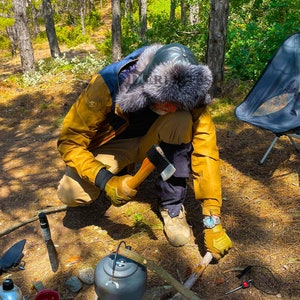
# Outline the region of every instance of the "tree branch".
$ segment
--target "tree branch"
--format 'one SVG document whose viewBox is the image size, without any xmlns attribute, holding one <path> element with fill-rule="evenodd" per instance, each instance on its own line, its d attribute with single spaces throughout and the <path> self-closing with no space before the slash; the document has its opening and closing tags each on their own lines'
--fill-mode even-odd
<svg viewBox="0 0 300 300">
<path fill-rule="evenodd" d="M 176 290 L 178 292 L 183 295 L 186 299 L 193 300 L 200 300 L 200 298 L 194 293 L 190 290 L 185 287 L 179 282 L 171 275 L 161 267 L 154 262 L 150 260 L 145 258 L 137 253 L 132 251 L 125 248 L 119 248 L 118 253 L 139 263 L 143 265 L 152 271 L 153 271 L 169 284 L 173 286 Z"/>
<path fill-rule="evenodd" d="M 1 237 L 19 228 L 35 221 L 38 220 L 38 216 L 39 212 L 43 212 L 47 214 L 57 213 L 58 212 L 65 211 L 67 208 L 66 204 L 62 206 L 55 207 L 51 207 L 44 209 L 43 209 L 37 212 L 37 214 L 33 217 L 29 219 L 17 223 L 9 228 L 2 231 L 0 231 L 0 237 Z"/>
</svg>

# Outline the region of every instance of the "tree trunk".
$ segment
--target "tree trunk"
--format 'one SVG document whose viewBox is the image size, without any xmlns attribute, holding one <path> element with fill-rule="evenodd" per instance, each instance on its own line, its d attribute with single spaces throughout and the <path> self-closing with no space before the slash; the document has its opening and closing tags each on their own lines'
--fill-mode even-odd
<svg viewBox="0 0 300 300">
<path fill-rule="evenodd" d="M 171 0 L 170 3 L 170 19 L 171 21 L 175 19 L 176 1 L 177 2 L 176 0 Z"/>
<path fill-rule="evenodd" d="M 79 3 L 80 16 L 82 32 L 82 35 L 86 35 L 85 23 L 86 13 L 86 4 L 87 6 L 86 0 L 80 0 Z"/>
<path fill-rule="evenodd" d="M 31 2 L 32 17 L 33 27 L 34 37 L 36 38 L 37 36 L 40 32 L 40 30 L 38 22 L 38 17 L 39 13 L 37 9 L 33 3 Z"/>
<path fill-rule="evenodd" d="M 184 26 L 186 24 L 187 16 L 186 18 L 187 14 L 186 10 L 187 8 L 186 2 L 185 0 L 181 0 L 181 22 Z"/>
<path fill-rule="evenodd" d="M 61 52 L 58 43 L 55 28 L 53 16 L 53 11 L 51 3 L 51 0 L 43 0 L 42 4 L 43 6 L 43 12 L 46 29 L 46 32 L 50 49 L 51 55 L 54 59 L 61 56 Z"/>
<path fill-rule="evenodd" d="M 81 5 L 80 10 L 81 27 L 82 29 L 82 35 L 86 35 L 85 24 L 85 17 L 86 13 L 85 11 L 85 7 Z"/>
<path fill-rule="evenodd" d="M 195 3 L 197 4 L 192 4 L 190 7 L 190 18 L 189 16 L 190 24 L 192 25 L 197 24 L 199 21 L 199 3 Z"/>
<path fill-rule="evenodd" d="M 120 0 L 112 0 L 112 60 L 115 62 L 121 59 L 122 54 L 121 47 L 121 7 Z"/>
<path fill-rule="evenodd" d="M 15 26 L 14 25 L 12 26 L 6 27 L 6 31 L 8 35 L 10 42 L 11 48 L 11 52 L 12 56 L 16 56 L 17 52 L 18 44 L 18 38 Z"/>
<path fill-rule="evenodd" d="M 13 0 L 15 23 L 14 25 L 15 27 L 18 39 L 18 47 L 20 51 L 21 63 L 23 72 L 30 72 L 35 70 L 35 63 L 33 49 L 32 44 L 30 38 L 30 33 L 28 24 L 28 20 L 26 12 L 26 4 L 24 0 Z"/>
<path fill-rule="evenodd" d="M 227 25 L 229 10 L 229 0 L 211 0 L 210 9 L 209 32 L 208 44 L 207 57 L 207 63 L 211 70 L 213 75 L 213 82 L 212 91 L 213 95 L 218 95 L 221 91 L 224 78 L 225 47 L 226 43 L 227 29 Z"/>
<path fill-rule="evenodd" d="M 133 7 L 132 0 L 125 0 L 124 7 L 125 7 L 124 10 L 124 16 L 128 18 L 129 18 L 130 21 L 132 21 L 133 11 Z"/>
<path fill-rule="evenodd" d="M 140 37 L 142 41 L 145 41 L 145 36 L 147 29 L 147 0 L 139 0 L 139 11 L 140 29 Z"/>
</svg>

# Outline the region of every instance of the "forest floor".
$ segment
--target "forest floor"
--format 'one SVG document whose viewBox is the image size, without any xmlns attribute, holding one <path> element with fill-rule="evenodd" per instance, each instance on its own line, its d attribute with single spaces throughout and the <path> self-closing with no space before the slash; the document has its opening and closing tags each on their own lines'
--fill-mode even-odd
<svg viewBox="0 0 300 300">
<path fill-rule="evenodd" d="M 300 249 L 299 245 L 300 223 L 300 194 L 299 183 L 300 157 L 287 138 L 282 137 L 273 149 L 263 165 L 258 165 L 259 161 L 274 137 L 272 134 L 244 124 L 233 117 L 234 104 L 226 111 L 228 123 L 215 119 L 220 153 L 223 194 L 222 222 L 233 242 L 233 247 L 227 255 L 217 263 L 210 264 L 192 289 L 202 299 L 300 299 Z M 36 292 L 32 286 L 33 282 L 42 281 L 46 289 L 55 289 L 60 293 L 61 299 L 96 299 L 93 285 L 84 284 L 80 292 L 72 293 L 65 287 L 66 280 L 73 275 L 77 276 L 79 270 L 89 267 L 94 268 L 101 259 L 116 249 L 121 241 L 125 241 L 134 251 L 158 264 L 178 280 L 184 282 L 200 261 L 203 250 L 202 219 L 200 203 L 194 200 L 191 180 L 189 180 L 189 190 L 186 202 L 187 218 L 193 230 L 193 237 L 185 247 L 175 248 L 169 245 L 163 233 L 163 225 L 155 210 L 154 173 L 140 187 L 135 200 L 120 208 L 112 207 L 103 197 L 88 207 L 72 208 L 48 215 L 53 240 L 59 259 L 59 267 L 56 273 L 52 271 L 39 223 L 34 221 L 0 237 L 0 258 L 11 245 L 26 238 L 24 253 L 25 270 L 10 270 L 0 275 L 0 280 L 11 278 L 21 288 L 26 299 L 34 299 Z M 2 57 L 0 65 L 0 130 L 1 134 L 0 151 L 0 205 L 1 209 L 0 232 L 7 230 L 16 224 L 34 217 L 42 210 L 62 205 L 56 195 L 57 185 L 64 172 L 64 165 L 56 148 L 56 142 L 60 132 L 59 120 L 63 117 L 84 87 L 83 83 L 69 75 L 59 82 L 48 82 L 33 88 L 26 88 L 11 80 L 11 76 L 20 73 L 20 63 L 17 58 L 11 59 Z M 225 296 L 227 291 L 240 285 L 236 270 L 253 265 L 251 276 L 255 285 Z M 167 284 L 154 272 L 148 269 L 147 290 Z M 229 96 L 235 104 L 242 101 L 242 96 L 234 93 L 231 87 Z M 48 50 L 35 50 L 36 60 L 49 55 Z M 62 49 L 67 53 L 76 55 L 76 51 Z"/>
</svg>

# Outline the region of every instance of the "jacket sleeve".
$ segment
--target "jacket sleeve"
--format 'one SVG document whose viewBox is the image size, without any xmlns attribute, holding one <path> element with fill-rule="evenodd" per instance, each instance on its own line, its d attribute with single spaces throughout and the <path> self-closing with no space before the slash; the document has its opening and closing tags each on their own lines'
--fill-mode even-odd
<svg viewBox="0 0 300 300">
<path fill-rule="evenodd" d="M 219 164 L 219 152 L 217 147 L 215 126 L 211 118 L 211 116 L 207 106 L 206 107 L 194 109 L 193 114 L 194 126 L 193 131 L 193 150 L 191 160 L 195 197 L 196 199 L 202 201 L 202 209 L 203 215 L 220 215 L 222 203 L 221 180 Z"/>
<path fill-rule="evenodd" d="M 77 99 L 66 116 L 63 123 L 62 131 L 57 143 L 58 149 L 65 163 L 70 167 L 75 168 L 80 177 L 94 184 L 97 173 L 105 166 L 100 162 L 95 159 L 93 154 L 88 149 L 90 142 L 95 135 L 100 124 L 105 120 L 106 116 L 111 110 L 112 102 L 110 92 L 101 75 L 95 74 L 92 78 L 88 86 Z"/>
</svg>

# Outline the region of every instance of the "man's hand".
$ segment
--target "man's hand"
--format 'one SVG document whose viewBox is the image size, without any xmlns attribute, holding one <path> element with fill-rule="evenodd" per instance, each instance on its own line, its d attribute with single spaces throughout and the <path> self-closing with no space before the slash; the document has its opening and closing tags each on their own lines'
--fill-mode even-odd
<svg viewBox="0 0 300 300">
<path fill-rule="evenodd" d="M 217 225 L 213 228 L 204 230 L 204 240 L 207 251 L 211 252 L 214 258 L 218 260 L 227 253 L 232 246 L 232 243 L 226 232 L 223 228 L 221 224 L 220 224 L 218 225 Z"/>
<path fill-rule="evenodd" d="M 118 207 L 123 205 L 127 203 L 129 201 L 135 196 L 137 192 L 135 189 L 131 189 L 127 184 L 126 182 L 133 176 L 129 175 L 125 175 L 123 176 L 114 176 L 109 179 L 106 184 L 104 189 L 106 193 L 106 195 L 111 201 L 113 205 Z"/>
</svg>

